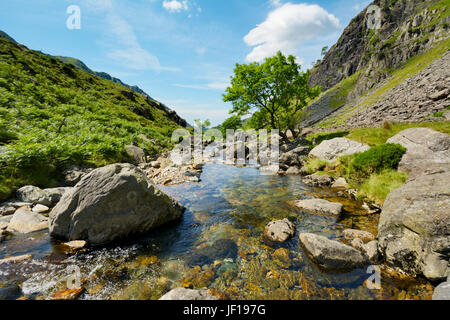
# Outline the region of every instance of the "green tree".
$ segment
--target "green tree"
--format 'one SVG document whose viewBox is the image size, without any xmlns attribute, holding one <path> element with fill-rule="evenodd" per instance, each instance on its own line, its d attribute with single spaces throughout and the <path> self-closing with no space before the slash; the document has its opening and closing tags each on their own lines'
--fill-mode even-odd
<svg viewBox="0 0 450 320">
<path fill-rule="evenodd" d="M 240 117 L 238 116 L 231 116 L 231 117 L 227 119 L 223 122 L 221 126 L 221 131 L 224 138 L 226 135 L 226 130 L 229 129 L 236 130 L 242 127 L 242 121 Z"/>
<path fill-rule="evenodd" d="M 308 84 L 309 72 L 301 72 L 301 67 L 295 61 L 295 57 L 291 55 L 287 58 L 279 51 L 274 57 L 266 58 L 263 63 L 237 64 L 234 70 L 234 75 L 231 80 L 231 87 L 227 88 L 223 98 L 224 102 L 232 102 L 234 108 L 229 112 L 240 116 L 253 113 L 259 118 L 255 122 L 269 129 L 279 129 L 282 137 L 287 140 L 287 131 L 290 130 L 296 137 L 298 122 L 302 110 L 310 101 L 319 95 L 320 91 L 320 87 L 310 88 Z"/>
<path fill-rule="evenodd" d="M 211 123 L 209 119 L 207 119 L 204 121 L 203 122 L 199 119 L 194 119 L 195 127 L 200 128 L 201 128 L 202 131 L 208 130 L 208 129 L 211 125 Z"/>
<path fill-rule="evenodd" d="M 321 55 L 324 56 L 327 54 L 329 47 L 328 46 L 324 46 L 321 51 Z"/>
</svg>

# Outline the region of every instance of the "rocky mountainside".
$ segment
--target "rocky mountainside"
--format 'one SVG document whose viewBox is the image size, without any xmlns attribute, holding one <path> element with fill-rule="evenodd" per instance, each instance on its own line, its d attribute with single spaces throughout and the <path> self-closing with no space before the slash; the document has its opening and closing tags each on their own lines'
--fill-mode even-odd
<svg viewBox="0 0 450 320">
<path fill-rule="evenodd" d="M 380 84 L 385 84 L 394 79 L 398 72 L 406 67 L 410 67 L 402 77 L 390 83 L 387 89 L 392 89 L 405 80 L 428 67 L 432 62 L 441 58 L 449 48 L 449 36 L 450 10 L 447 0 L 411 0 L 407 1 L 393 0 L 376 0 L 372 4 L 380 7 L 382 14 L 381 28 L 377 30 L 369 28 L 367 8 L 351 21 L 339 40 L 327 53 L 323 59 L 317 63 L 311 71 L 310 85 L 315 86 L 320 84 L 325 92 L 309 106 L 303 126 L 309 126 L 320 121 L 342 107 L 351 105 L 353 109 L 358 109 L 362 98 L 371 98 L 372 94 L 380 89 Z M 383 95 L 379 95 L 365 103 L 364 108 L 375 103 L 389 90 L 384 90 Z M 430 109 L 428 115 L 441 110 L 444 104 L 439 103 L 437 108 L 434 104 Z M 427 98 L 420 93 L 416 93 L 417 100 L 421 104 Z M 409 65 L 418 57 L 423 57 L 415 66 Z M 338 125 L 343 123 L 335 123 L 328 121 L 322 126 Z M 427 96 L 437 94 L 436 90 L 426 91 Z M 435 78 L 438 82 L 447 76 L 443 74 Z M 439 52 L 427 54 L 436 47 L 440 48 Z M 414 120 L 404 116 L 394 120 Z M 445 63 L 443 68 L 436 72 L 445 72 Z M 408 90 L 416 90 L 409 85 Z"/>
</svg>

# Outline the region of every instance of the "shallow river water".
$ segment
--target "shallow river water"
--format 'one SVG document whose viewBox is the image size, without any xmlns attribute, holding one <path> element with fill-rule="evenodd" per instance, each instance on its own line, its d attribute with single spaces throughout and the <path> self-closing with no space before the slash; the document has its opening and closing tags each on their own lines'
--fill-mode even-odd
<svg viewBox="0 0 450 320">
<path fill-rule="evenodd" d="M 303 184 L 298 176 L 286 177 L 261 175 L 257 169 L 246 167 L 236 167 L 219 164 L 207 164 L 204 168 L 200 182 L 160 188 L 181 202 L 187 209 L 181 220 L 142 237 L 104 248 L 90 248 L 76 254 L 66 254 L 58 243 L 50 240 L 47 232 L 13 237 L 0 244 L 0 258 L 30 253 L 34 259 L 20 264 L 0 265 L 0 297 L 7 298 L 49 299 L 56 291 L 67 287 L 67 268 L 75 265 L 80 269 L 81 283 L 87 290 L 79 299 L 158 299 L 170 289 L 181 286 L 191 288 L 212 288 L 235 299 L 430 299 L 433 286 L 422 280 L 397 277 L 389 273 L 382 272 L 381 290 L 368 290 L 363 282 L 371 276 L 365 268 L 345 273 L 327 272 L 318 268 L 304 253 L 298 240 L 299 232 L 312 232 L 324 235 L 332 239 L 342 239 L 342 231 L 347 228 L 355 228 L 369 231 L 376 234 L 378 215 L 368 215 L 358 202 L 339 197 L 332 190 L 311 188 Z M 317 197 L 344 203 L 345 214 L 341 220 L 304 212 L 291 205 L 292 201 L 308 197 Z M 294 239 L 282 244 L 271 243 L 263 237 L 264 228 L 270 220 L 288 218 L 295 223 L 297 231 Z"/>
</svg>

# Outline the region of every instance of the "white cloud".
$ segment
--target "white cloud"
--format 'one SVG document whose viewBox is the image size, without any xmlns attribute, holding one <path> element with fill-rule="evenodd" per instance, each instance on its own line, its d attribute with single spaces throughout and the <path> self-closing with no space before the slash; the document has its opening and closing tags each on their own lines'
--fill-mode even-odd
<svg viewBox="0 0 450 320">
<path fill-rule="evenodd" d="M 189 5 L 187 0 L 180 1 L 174 0 L 169 1 L 165 0 L 164 0 L 162 6 L 163 4 L 164 9 L 165 9 L 170 12 L 175 12 L 186 11 L 189 9 Z"/>
<path fill-rule="evenodd" d="M 271 6 L 274 7 L 278 7 L 282 5 L 281 0 L 271 0 L 269 1 Z"/>
<path fill-rule="evenodd" d="M 272 56 L 279 50 L 286 54 L 298 55 L 300 45 L 306 41 L 312 40 L 318 37 L 327 35 L 330 33 L 338 30 L 340 26 L 337 18 L 318 5 L 298 4 L 287 3 L 270 12 L 266 20 L 248 33 L 244 38 L 245 43 L 250 46 L 254 47 L 252 51 L 246 58 L 247 62 L 262 61 L 268 57 Z"/>
</svg>

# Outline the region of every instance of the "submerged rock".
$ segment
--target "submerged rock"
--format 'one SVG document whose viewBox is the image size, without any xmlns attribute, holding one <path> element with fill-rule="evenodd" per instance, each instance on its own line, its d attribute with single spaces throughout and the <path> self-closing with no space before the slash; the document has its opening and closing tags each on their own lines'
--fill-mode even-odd
<svg viewBox="0 0 450 320">
<path fill-rule="evenodd" d="M 24 208 L 17 210 L 14 214 L 8 226 L 7 230 L 11 232 L 24 233 L 30 233 L 47 229 L 48 227 L 48 218 Z"/>
<path fill-rule="evenodd" d="M 183 300 L 187 301 L 204 300 L 221 300 L 219 296 L 215 295 L 209 290 L 196 290 L 183 288 L 179 287 L 181 288 L 176 288 L 170 291 L 160 298 L 159 300 Z"/>
<path fill-rule="evenodd" d="M 85 291 L 85 289 L 83 288 L 77 288 L 73 289 L 69 289 L 61 290 L 55 293 L 52 297 L 53 300 L 77 300 Z"/>
<path fill-rule="evenodd" d="M 324 141 L 312 150 L 309 155 L 321 159 L 329 161 L 333 161 L 337 160 L 341 156 L 364 152 L 371 148 L 367 145 L 345 138 L 335 138 L 333 139 Z"/>
<path fill-rule="evenodd" d="M 230 259 L 234 260 L 238 253 L 238 247 L 234 241 L 230 239 L 219 239 L 210 246 L 196 250 L 189 254 L 186 260 L 187 265 L 190 266 L 200 265 L 200 266 L 212 264 L 215 260 L 222 259 Z"/>
<path fill-rule="evenodd" d="M 326 269 L 335 270 L 348 270 L 360 267 L 362 267 L 367 264 L 367 260 L 361 252 L 349 246 L 337 241 L 331 240 L 325 237 L 319 235 L 308 233 L 301 233 L 299 237 L 300 241 L 311 258 L 315 262 L 320 266 Z"/>
<path fill-rule="evenodd" d="M 409 181 L 403 186 L 391 192 L 386 198 L 380 218 L 378 231 L 379 249 L 388 264 L 397 267 L 410 274 L 417 275 L 422 274 L 430 280 L 438 280 L 445 279 L 450 273 L 449 263 L 450 259 L 450 196 L 449 191 L 450 171 L 438 171 L 434 173 L 424 174 Z"/>
<path fill-rule="evenodd" d="M 25 261 L 33 259 L 31 258 L 33 257 L 29 254 L 25 254 L 27 255 L 23 255 L 6 258 L 0 260 L 0 264 L 7 264 L 11 263 L 12 264 L 19 263 Z"/>
<path fill-rule="evenodd" d="M 159 190 L 153 182 L 149 180 L 143 172 L 133 165 L 129 164 L 113 164 L 93 171 L 82 179 L 73 189 L 65 193 L 62 199 L 50 214 L 50 236 L 67 240 L 85 240 L 92 244 L 102 244 L 136 234 L 141 234 L 166 223 L 180 218 L 185 210 L 173 199 Z"/>
<path fill-rule="evenodd" d="M 331 202 L 323 199 L 308 199 L 304 200 L 295 201 L 295 205 L 301 209 L 312 212 L 330 215 L 337 217 L 341 217 L 340 216 L 343 210 L 343 204 Z"/>
<path fill-rule="evenodd" d="M 284 220 L 273 221 L 268 224 L 265 229 L 264 233 L 266 237 L 272 241 L 279 242 L 284 242 L 286 241 L 295 235 L 295 225 L 287 219 L 282 219 Z"/>
</svg>

